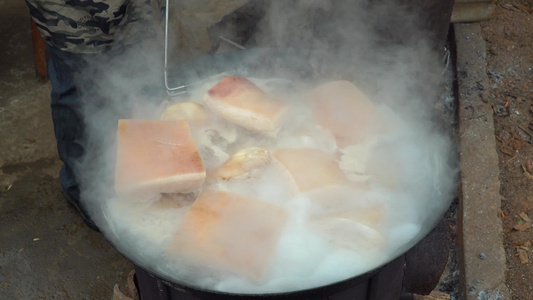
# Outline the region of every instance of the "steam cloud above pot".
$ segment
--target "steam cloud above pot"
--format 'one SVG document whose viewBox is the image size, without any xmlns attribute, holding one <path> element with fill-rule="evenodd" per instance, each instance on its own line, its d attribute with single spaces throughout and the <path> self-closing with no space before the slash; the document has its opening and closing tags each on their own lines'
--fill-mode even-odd
<svg viewBox="0 0 533 300">
<path fill-rule="evenodd" d="M 117 196 L 114 189 L 117 150 L 116 133 L 119 119 L 160 120 L 166 107 L 162 74 L 162 43 L 151 43 L 112 59 L 103 68 L 109 69 L 106 77 L 97 80 L 92 94 L 106 97 L 104 103 L 91 102 L 85 107 L 89 129 L 89 150 L 79 169 L 82 176 L 82 198 L 89 200 L 93 217 L 104 234 L 119 250 L 136 263 L 163 277 L 176 282 L 225 292 L 256 293 L 284 292 L 324 285 L 352 277 L 381 266 L 404 252 L 431 230 L 448 206 L 455 192 L 457 171 L 453 147 L 441 117 L 434 108 L 442 93 L 442 68 L 439 55 L 425 31 L 419 27 L 417 16 L 407 12 L 404 8 L 365 2 L 301 1 L 272 1 L 254 36 L 254 44 L 270 46 L 208 57 L 175 68 L 176 80 L 188 86 L 188 94 L 180 98 L 170 98 L 170 103 L 191 102 L 206 108 L 204 97 L 223 77 L 234 76 L 246 78 L 272 99 L 283 105 L 283 125 L 267 134 L 235 124 L 208 107 L 198 122 L 189 122 L 188 127 L 208 174 L 206 183 L 199 189 L 174 194 L 166 192 L 157 199 L 134 201 Z M 253 171 L 250 176 L 260 180 L 209 179 L 209 173 L 232 159 L 237 160 L 239 151 L 252 148 L 260 155 L 266 151 L 272 162 L 258 175 Z M 197 256 L 198 248 L 191 248 L 198 237 L 188 235 L 199 218 L 214 219 L 203 216 L 217 214 L 223 224 L 212 236 L 224 239 L 232 252 L 221 255 L 208 240 L 210 252 Z M 357 117 L 345 131 L 330 124 L 347 117 L 342 101 L 334 101 L 338 93 L 361 93 L 366 100 L 351 108 Z M 336 185 L 317 189 L 299 183 L 305 172 L 298 173 L 296 163 L 326 175 L 322 182 L 335 178 Z M 383 34 L 384 19 L 403 25 L 405 36 L 390 38 Z M 260 239 L 254 242 L 249 228 L 261 229 L 270 220 L 279 226 L 264 228 L 271 240 Z M 244 267 L 234 268 L 235 253 L 250 257 L 251 271 Z M 245 224 L 233 224 L 231 212 L 246 211 Z M 331 110 L 340 114 L 316 118 L 331 103 L 341 106 Z M 308 162 L 325 161 L 314 170 Z M 359 136 L 366 125 L 373 129 Z M 251 170 L 263 167 L 260 159 Z M 234 238 L 238 231 L 246 240 Z M 258 249 L 266 252 L 256 258 Z"/>
</svg>

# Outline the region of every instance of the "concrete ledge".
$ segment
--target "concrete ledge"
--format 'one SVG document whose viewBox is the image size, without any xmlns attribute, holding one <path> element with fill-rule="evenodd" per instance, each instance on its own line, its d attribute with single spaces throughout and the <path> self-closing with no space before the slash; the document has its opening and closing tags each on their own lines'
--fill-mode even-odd
<svg viewBox="0 0 533 300">
<path fill-rule="evenodd" d="M 505 284 L 506 259 L 503 244 L 503 232 L 500 211 L 501 203 L 498 158 L 496 150 L 492 109 L 486 101 L 485 89 L 488 88 L 488 78 L 486 72 L 486 48 L 478 22 L 470 24 L 454 24 L 457 55 L 458 105 L 458 137 L 461 171 L 460 201 L 458 219 L 459 262 L 461 275 L 460 290 L 461 299 L 473 300 L 484 299 L 511 299 L 508 289 Z"/>
<path fill-rule="evenodd" d="M 489 1 L 484 2 L 480 1 L 475 1 L 458 3 L 456 0 L 454 4 L 452 13 L 451 18 L 451 22 L 453 23 L 476 22 L 490 19 L 494 12 L 495 8 L 495 4 L 493 4 Z"/>
</svg>

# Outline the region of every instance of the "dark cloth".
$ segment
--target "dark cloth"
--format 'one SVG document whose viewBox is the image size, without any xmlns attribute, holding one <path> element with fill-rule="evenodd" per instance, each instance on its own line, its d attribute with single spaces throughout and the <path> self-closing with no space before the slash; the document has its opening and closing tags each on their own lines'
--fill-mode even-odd
<svg viewBox="0 0 533 300">
<path fill-rule="evenodd" d="M 85 153 L 85 125 L 82 112 L 83 106 L 81 94 L 78 88 L 80 79 L 79 74 L 86 66 L 85 55 L 66 52 L 49 47 L 47 50 L 49 54 L 48 73 L 52 85 L 51 98 L 51 110 L 54 129 L 59 157 L 64 164 L 60 171 L 60 183 L 63 195 L 79 210 L 87 225 L 93 229 L 97 230 L 97 227 L 91 219 L 84 204 L 80 199 L 80 187 L 78 177 L 80 163 L 82 158 Z"/>
</svg>

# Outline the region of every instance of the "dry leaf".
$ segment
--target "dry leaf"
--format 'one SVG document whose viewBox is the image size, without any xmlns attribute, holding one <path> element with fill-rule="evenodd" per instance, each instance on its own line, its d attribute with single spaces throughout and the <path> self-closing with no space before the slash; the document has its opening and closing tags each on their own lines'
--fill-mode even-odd
<svg viewBox="0 0 533 300">
<path fill-rule="evenodd" d="M 512 5 L 521 11 L 527 13 L 532 13 L 532 8 L 528 6 L 520 4 L 514 4 Z"/>
<path fill-rule="evenodd" d="M 531 160 L 527 159 L 529 160 L 527 160 L 525 165 L 527 170 L 529 173 L 533 173 L 533 166 L 531 162 Z"/>
<path fill-rule="evenodd" d="M 503 8 L 508 10 L 520 12 L 520 10 L 519 9 L 515 7 L 511 4 L 505 3 L 507 4 L 501 4 L 501 8 L 502 6 Z"/>
<path fill-rule="evenodd" d="M 533 179 L 533 175 L 529 172 L 528 172 L 527 168 L 523 165 L 521 165 L 521 167 L 524 172 L 525 176 L 529 178 L 529 179 Z M 501 151 L 503 152 L 502 148 Z"/>
<path fill-rule="evenodd" d="M 451 299 L 451 298 L 450 294 L 438 291 L 433 291 L 428 295 L 421 295 L 413 294 L 413 300 L 447 300 Z"/>
<path fill-rule="evenodd" d="M 532 221 L 529 217 L 525 212 L 522 212 L 518 215 L 526 222 L 527 222 L 531 223 Z"/>
<path fill-rule="evenodd" d="M 521 249 L 517 249 L 518 254 L 521 264 L 526 264 L 530 261 L 528 259 L 527 252 L 525 250 Z"/>
<path fill-rule="evenodd" d="M 14 185 L 11 184 L 5 188 L 4 191 L 5 192 L 9 191 L 12 187 Z"/>
<path fill-rule="evenodd" d="M 521 224 L 515 224 L 512 228 L 518 231 L 524 231 L 530 229 L 532 227 L 532 223 L 530 222 L 525 222 Z"/>
</svg>

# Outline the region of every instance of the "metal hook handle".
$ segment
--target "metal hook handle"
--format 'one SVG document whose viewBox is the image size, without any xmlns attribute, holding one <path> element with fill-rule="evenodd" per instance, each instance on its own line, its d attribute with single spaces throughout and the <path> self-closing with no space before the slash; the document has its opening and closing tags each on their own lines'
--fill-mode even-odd
<svg viewBox="0 0 533 300">
<path fill-rule="evenodd" d="M 169 11 L 169 0 L 166 0 L 165 15 L 165 24 L 164 59 L 164 79 L 165 85 L 168 95 L 173 96 L 182 94 L 187 92 L 187 86 L 183 85 L 175 87 L 170 87 L 168 81 L 168 45 Z"/>
</svg>

